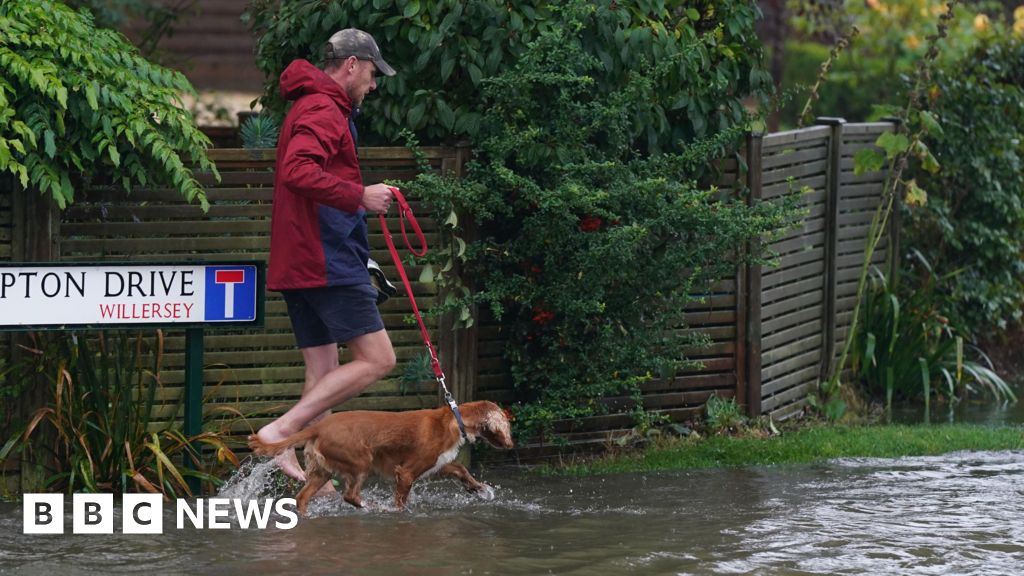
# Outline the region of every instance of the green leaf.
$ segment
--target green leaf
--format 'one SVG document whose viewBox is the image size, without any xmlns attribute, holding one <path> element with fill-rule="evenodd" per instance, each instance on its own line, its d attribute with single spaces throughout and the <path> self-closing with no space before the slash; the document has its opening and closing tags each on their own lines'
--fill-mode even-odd
<svg viewBox="0 0 1024 576">
<path fill-rule="evenodd" d="M 403 14 L 405 18 L 411 18 L 415 16 L 419 13 L 420 9 L 420 0 L 410 0 L 406 6 L 404 10 Z"/>
<path fill-rule="evenodd" d="M 455 228 L 458 224 L 458 216 L 455 210 L 451 210 L 448 216 L 444 222 L 444 225 Z"/>
<path fill-rule="evenodd" d="M 876 145 L 885 150 L 887 159 L 892 159 L 909 149 L 910 142 L 906 136 L 902 134 L 897 134 L 893 132 L 885 132 L 880 135 L 876 141 Z"/>
<path fill-rule="evenodd" d="M 93 111 L 97 111 L 99 108 L 97 97 L 96 81 L 86 84 L 84 90 L 87 101 L 90 107 Z"/>
<path fill-rule="evenodd" d="M 47 156 L 54 158 L 56 154 L 55 136 L 52 130 L 46 129 L 43 134 L 44 140 L 44 150 Z"/>
<path fill-rule="evenodd" d="M 73 189 L 68 173 L 62 170 L 61 175 L 60 183 L 62 195 L 66 200 L 70 204 L 73 200 Z"/>
<path fill-rule="evenodd" d="M 414 129 L 420 127 L 426 108 L 425 103 L 421 102 L 411 108 L 408 115 L 409 126 Z"/>
<path fill-rule="evenodd" d="M 467 71 L 470 77 L 471 81 L 474 85 L 479 85 L 482 80 L 483 74 L 480 68 L 474 63 L 470 63 L 467 67 Z"/>
<path fill-rule="evenodd" d="M 120 166 L 120 155 L 115 145 L 111 145 L 106 148 L 111 161 L 114 165 L 116 167 Z"/>
<path fill-rule="evenodd" d="M 454 69 L 455 59 L 447 56 L 442 58 L 441 65 L 440 73 L 442 82 L 446 82 L 450 77 Z"/>
<path fill-rule="evenodd" d="M 937 136 L 942 135 L 943 131 L 940 124 L 931 111 L 921 111 L 919 115 L 922 125 L 929 134 Z"/>
<path fill-rule="evenodd" d="M 928 194 L 918 186 L 916 179 L 912 179 L 905 183 L 906 189 L 904 200 L 904 204 L 913 207 L 920 207 L 927 204 Z"/>
<path fill-rule="evenodd" d="M 915 140 L 913 147 L 913 154 L 922 162 L 922 168 L 930 173 L 935 174 L 940 170 L 940 166 L 937 160 L 923 141 L 919 140 Z"/>
<path fill-rule="evenodd" d="M 455 118 L 455 114 L 447 103 L 444 100 L 438 99 L 435 102 L 437 109 L 438 118 L 441 122 L 445 129 L 450 131 L 454 126 Z"/>
<path fill-rule="evenodd" d="M 427 264 L 423 268 L 419 276 L 419 282 L 425 284 L 430 284 L 434 283 L 434 273 L 432 265 Z"/>
<path fill-rule="evenodd" d="M 855 175 L 861 175 L 865 173 L 876 172 L 882 169 L 885 164 L 885 158 L 878 150 L 871 148 L 863 148 L 854 155 L 854 171 Z"/>
</svg>

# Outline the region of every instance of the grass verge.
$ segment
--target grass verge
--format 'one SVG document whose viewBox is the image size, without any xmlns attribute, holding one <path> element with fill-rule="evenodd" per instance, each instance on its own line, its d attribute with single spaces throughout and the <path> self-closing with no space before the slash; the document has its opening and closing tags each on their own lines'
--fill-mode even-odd
<svg viewBox="0 0 1024 576">
<path fill-rule="evenodd" d="M 842 457 L 890 457 L 936 455 L 959 450 L 1007 450 L 1024 449 L 1024 427 L 993 427 L 963 424 L 935 425 L 824 426 L 787 431 L 778 436 L 763 438 L 739 436 L 713 436 L 708 438 L 659 441 L 641 450 L 606 455 L 595 459 L 540 469 L 540 474 L 581 476 L 623 472 L 632 472 L 808 463 Z"/>
</svg>

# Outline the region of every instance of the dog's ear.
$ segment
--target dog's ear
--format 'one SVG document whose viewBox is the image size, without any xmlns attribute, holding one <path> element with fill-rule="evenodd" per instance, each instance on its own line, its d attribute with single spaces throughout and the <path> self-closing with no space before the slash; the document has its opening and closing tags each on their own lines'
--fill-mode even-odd
<svg viewBox="0 0 1024 576">
<path fill-rule="evenodd" d="M 515 418 L 511 411 L 505 408 L 501 408 L 501 410 L 505 417 L 509 422 L 514 422 Z"/>
</svg>

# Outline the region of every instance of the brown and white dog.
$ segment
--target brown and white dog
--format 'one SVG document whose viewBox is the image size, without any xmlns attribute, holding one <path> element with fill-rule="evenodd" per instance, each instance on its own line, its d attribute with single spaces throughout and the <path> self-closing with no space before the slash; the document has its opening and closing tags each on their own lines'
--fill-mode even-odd
<svg viewBox="0 0 1024 576">
<path fill-rule="evenodd" d="M 297 496 L 297 508 L 304 516 L 310 498 L 337 473 L 345 482 L 344 501 L 362 508 L 361 487 L 371 470 L 395 480 L 395 505 L 404 510 L 412 483 L 435 473 L 459 479 L 466 489 L 488 499 L 493 498 L 493 489 L 475 479 L 463 465 L 453 462 L 464 442 L 453 414 L 446 405 L 435 409 L 400 412 L 354 411 L 335 413 L 279 442 L 263 443 L 255 434 L 248 437 L 249 445 L 258 456 L 274 456 L 289 448 L 305 442 L 305 455 L 307 482 Z M 513 449 L 509 414 L 491 401 L 474 401 L 459 406 L 468 438 L 471 443 L 481 438 L 497 448 Z"/>
</svg>

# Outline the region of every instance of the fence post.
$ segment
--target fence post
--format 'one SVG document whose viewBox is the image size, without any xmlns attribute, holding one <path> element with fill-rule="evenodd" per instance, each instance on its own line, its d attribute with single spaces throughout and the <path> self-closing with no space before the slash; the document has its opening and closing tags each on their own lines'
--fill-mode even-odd
<svg viewBox="0 0 1024 576">
<path fill-rule="evenodd" d="M 762 409 L 761 380 L 761 299 L 762 265 L 750 264 L 745 266 L 745 302 L 740 303 L 746 307 L 745 319 L 739 314 L 737 320 L 743 323 L 746 335 L 745 358 L 737 357 L 737 362 L 744 362 L 746 375 L 746 401 L 748 415 L 752 417 L 760 416 Z M 762 157 L 763 133 L 749 133 L 746 141 L 747 168 L 748 204 L 755 205 L 762 200 Z M 748 253 L 753 254 L 759 251 L 760 241 L 756 239 L 749 242 Z"/>
<path fill-rule="evenodd" d="M 475 400 L 478 381 L 478 338 L 477 311 L 474 305 L 470 312 L 474 322 L 469 328 L 455 329 L 456 318 L 453 313 L 447 313 L 439 324 L 439 343 L 445 350 L 442 354 L 442 366 L 447 376 L 449 389 L 458 403 Z M 465 165 L 468 161 L 470 150 L 467 146 L 460 145 L 452 149 L 453 155 L 442 160 L 442 172 L 461 179 L 465 173 Z M 462 239 L 468 244 L 475 240 L 477 232 L 476 222 L 467 215 L 459 214 L 459 225 L 462 230 Z M 458 258 L 454 258 L 454 264 L 451 275 L 462 279 L 466 287 L 473 291 L 472 282 L 463 277 L 463 270 Z M 470 451 L 460 454 L 459 461 L 465 464 L 469 463 Z M 439 400 L 443 393 L 439 390 Z"/>
<path fill-rule="evenodd" d="M 834 361 L 835 351 L 838 235 L 838 220 L 840 193 L 842 141 L 845 119 L 832 117 L 818 117 L 815 124 L 831 127 L 828 165 L 827 172 L 825 218 L 825 268 L 823 292 L 822 343 L 822 356 L 819 374 L 819 381 L 825 381 L 830 377 Z"/>
</svg>

